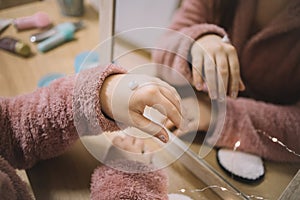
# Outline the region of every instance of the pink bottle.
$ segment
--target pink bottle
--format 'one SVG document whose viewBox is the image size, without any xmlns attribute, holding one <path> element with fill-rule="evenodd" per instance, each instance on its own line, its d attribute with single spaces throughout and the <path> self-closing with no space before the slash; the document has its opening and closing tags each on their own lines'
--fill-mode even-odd
<svg viewBox="0 0 300 200">
<path fill-rule="evenodd" d="M 38 12 L 34 14 L 35 15 L 24 17 L 18 18 L 14 20 L 14 24 L 15 26 L 18 30 L 22 30 L 34 28 L 44 28 L 50 25 L 51 23 L 50 19 L 47 13 L 43 12 Z"/>
</svg>

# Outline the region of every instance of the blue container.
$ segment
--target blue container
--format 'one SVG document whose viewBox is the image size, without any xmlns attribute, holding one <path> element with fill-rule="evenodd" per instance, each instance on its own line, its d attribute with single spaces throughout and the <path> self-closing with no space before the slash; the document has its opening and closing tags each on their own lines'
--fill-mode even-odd
<svg viewBox="0 0 300 200">
<path fill-rule="evenodd" d="M 75 69 L 75 73 L 77 73 L 83 70 L 91 68 L 98 66 L 99 61 L 99 57 L 98 53 L 94 52 L 92 52 L 86 51 L 88 52 L 83 52 L 79 54 L 75 57 L 74 67 Z"/>
<path fill-rule="evenodd" d="M 43 87 L 47 86 L 53 81 L 60 78 L 65 76 L 64 74 L 56 73 L 50 73 L 52 74 L 48 74 L 42 77 L 38 82 L 38 87 Z"/>
</svg>

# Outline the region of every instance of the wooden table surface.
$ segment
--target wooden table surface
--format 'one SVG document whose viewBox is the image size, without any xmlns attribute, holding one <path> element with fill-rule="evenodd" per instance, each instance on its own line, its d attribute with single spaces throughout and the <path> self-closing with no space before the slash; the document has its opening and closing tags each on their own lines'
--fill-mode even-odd
<svg viewBox="0 0 300 200">
<path fill-rule="evenodd" d="M 23 58 L 1 50 L 0 53 L 0 96 L 13 96 L 30 92 L 36 89 L 38 81 L 40 78 L 49 73 L 59 73 L 70 74 L 74 73 L 74 59 L 76 55 L 84 51 L 88 51 L 94 48 L 98 44 L 99 38 L 99 33 L 98 14 L 87 4 L 85 4 L 85 14 L 79 18 L 62 16 L 55 0 L 46 0 L 44 1 L 31 3 L 16 7 L 0 10 L 0 18 L 13 18 L 30 15 L 38 11 L 44 11 L 48 13 L 55 24 L 63 22 L 77 21 L 83 19 L 86 27 L 75 34 L 76 40 L 67 43 L 46 53 L 41 53 L 37 51 L 36 45 L 29 42 L 29 35 L 40 31 L 36 29 L 18 32 L 12 25 L 3 32 L 0 37 L 7 36 L 12 36 L 21 39 L 29 44 L 34 53 L 33 57 L 27 58 Z M 56 158 L 39 162 L 32 169 L 27 170 L 28 182 L 31 186 L 36 199 L 40 199 L 44 200 L 51 199 L 89 199 L 89 192 L 90 176 L 94 169 L 101 164 L 86 150 L 79 140 L 75 145 L 70 148 L 66 153 Z M 268 199 L 277 199 L 284 190 L 299 168 L 300 165 L 265 162 L 266 172 L 266 177 L 262 182 L 252 185 L 241 183 L 232 179 L 223 172 L 218 165 L 215 158 L 215 151 L 212 151 L 205 160 L 209 163 L 232 184 L 243 192 L 249 195 L 253 194 L 258 196 L 262 196 Z M 170 179 L 170 192 L 175 192 L 179 193 L 179 189 L 183 188 L 188 190 L 205 188 L 206 186 L 202 181 L 197 179 L 179 163 L 177 162 L 166 168 Z M 130 66 L 147 62 L 151 59 L 147 53 L 135 52 L 120 60 L 120 64 L 126 66 Z M 193 196 L 196 199 L 218 199 L 211 191 L 207 190 L 199 195 Z M 195 142 L 191 148 L 197 152 L 200 145 Z M 127 48 L 125 44 L 119 44 L 117 49 Z M 24 180 L 27 177 L 23 174 Z M 196 194 L 189 193 L 191 196 Z"/>
</svg>

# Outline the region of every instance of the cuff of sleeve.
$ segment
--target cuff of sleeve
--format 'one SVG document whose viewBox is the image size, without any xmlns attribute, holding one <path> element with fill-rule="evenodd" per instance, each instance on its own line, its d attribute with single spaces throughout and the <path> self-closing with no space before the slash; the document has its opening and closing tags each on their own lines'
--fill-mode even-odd
<svg viewBox="0 0 300 200">
<path fill-rule="evenodd" d="M 247 117 L 247 111 L 244 107 L 243 109 L 243 104 L 238 103 L 241 100 L 234 100 L 227 98 L 226 105 L 226 114 L 225 118 L 224 123 L 219 122 L 223 120 L 221 120 L 217 122 L 218 129 L 221 130 L 219 133 L 215 132 L 213 134 L 209 140 L 208 139 L 208 143 L 212 145 L 214 144 L 217 146 L 222 147 L 233 148 L 236 142 L 239 141 L 244 140 L 243 136 L 248 135 L 250 134 L 245 133 L 249 130 L 243 127 L 249 125 L 250 121 L 249 117 Z M 241 133 L 241 130 L 243 130 L 243 133 Z"/>
<path fill-rule="evenodd" d="M 121 129 L 117 126 L 116 122 L 106 117 L 102 111 L 100 103 L 99 92 L 105 79 L 109 76 L 115 74 L 126 73 L 126 70 L 116 65 L 111 64 L 106 67 L 101 67 L 93 68 L 89 70 L 82 71 L 77 77 L 74 89 L 73 105 L 74 113 L 74 122 L 79 136 L 90 135 L 94 135 L 99 134 L 105 131 L 115 131 Z"/>
<path fill-rule="evenodd" d="M 243 98 L 240 98 L 235 100 L 227 98 L 226 107 L 226 114 L 224 124 L 218 122 L 217 125 L 222 127 L 218 127 L 220 131 L 219 133 L 215 132 L 213 134 L 207 141 L 210 145 L 218 147 L 223 147 L 231 149 L 238 148 L 239 150 L 257 154 L 261 155 L 264 153 L 258 148 L 263 145 L 261 139 L 253 127 L 253 123 L 249 115 L 249 109 L 246 107 L 252 107 L 252 101 L 247 100 Z M 246 100 L 249 103 L 245 103 Z"/>
<path fill-rule="evenodd" d="M 222 28 L 214 24 L 209 24 L 205 23 L 203 24 L 197 24 L 190 27 L 189 27 L 182 29 L 182 33 L 186 34 L 187 35 L 195 40 L 199 38 L 204 35 L 209 34 L 215 34 L 220 36 L 223 37 L 228 34 L 226 32 L 223 28 Z"/>
</svg>

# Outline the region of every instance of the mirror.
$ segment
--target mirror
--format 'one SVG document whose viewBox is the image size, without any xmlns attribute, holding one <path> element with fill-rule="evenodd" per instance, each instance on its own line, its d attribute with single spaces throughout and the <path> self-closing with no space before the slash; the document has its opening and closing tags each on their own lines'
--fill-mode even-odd
<svg viewBox="0 0 300 200">
<path fill-rule="evenodd" d="M 100 52 L 100 57 L 102 62 L 107 63 L 117 60 L 117 63 L 128 68 L 146 64 L 151 62 L 150 53 L 151 48 L 159 39 L 165 30 L 161 29 L 155 31 L 148 29 L 150 31 L 139 31 L 140 28 L 151 27 L 159 27 L 166 28 L 170 22 L 173 14 L 180 4 L 180 0 L 166 0 L 162 1 L 154 0 L 114 0 L 114 1 L 100 0 L 100 37 L 102 42 L 115 35 L 119 36 L 109 41 L 103 52 Z M 198 159 L 203 160 L 207 163 L 209 171 L 214 173 L 215 177 L 219 177 L 234 189 L 235 196 L 238 198 L 251 199 L 285 199 L 288 192 L 290 196 L 299 194 L 299 188 L 297 193 L 291 194 L 290 188 L 299 182 L 299 173 L 296 175 L 300 168 L 300 164 L 276 162 L 263 160 L 263 164 L 265 172 L 264 177 L 259 181 L 248 183 L 238 180 L 224 171 L 224 170 L 219 164 L 217 158 L 217 149 L 212 149 L 206 156 L 202 158 L 198 155 L 202 148 L 208 148 L 206 144 L 202 144 L 205 137 L 205 133 L 198 133 L 190 147 L 191 152 L 198 156 Z M 199 188 L 177 188 L 177 191 L 188 194 L 192 192 L 204 192 L 206 187 L 217 188 L 220 192 L 228 193 L 227 189 L 216 182 L 205 187 Z M 122 57 L 131 57 L 130 61 L 122 62 Z M 154 68 L 147 73 L 155 75 L 156 69 Z M 198 168 L 190 169 L 195 175 Z M 187 136 L 180 138 L 182 142 L 185 142 Z M 212 179 L 214 182 L 214 177 L 203 177 L 203 179 Z M 275 140 L 273 137 L 267 139 Z M 194 164 L 196 167 L 196 160 Z M 136 31 L 132 30 L 139 29 Z"/>
</svg>

